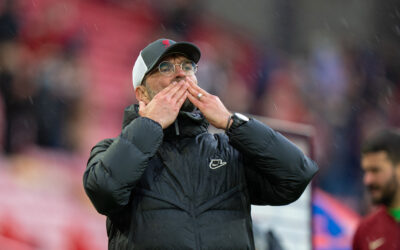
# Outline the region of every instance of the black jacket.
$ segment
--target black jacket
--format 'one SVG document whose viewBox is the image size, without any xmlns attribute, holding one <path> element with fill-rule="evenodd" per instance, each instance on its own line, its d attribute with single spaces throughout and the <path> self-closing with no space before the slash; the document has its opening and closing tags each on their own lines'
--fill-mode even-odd
<svg viewBox="0 0 400 250">
<path fill-rule="evenodd" d="M 250 204 L 267 205 L 282 205 L 290 203 L 298 199 L 317 170 L 316 164 L 307 157 L 293 144 L 284 137 L 267 126 L 254 119 L 232 130 L 227 134 L 211 134 L 207 132 L 208 123 L 200 113 L 180 113 L 176 122 L 163 131 L 159 124 L 147 118 L 139 117 L 136 104 L 125 109 L 123 131 L 118 138 L 102 140 L 92 150 L 83 179 L 85 190 L 98 212 L 107 216 L 107 230 L 110 249 L 254 249 Z"/>
</svg>

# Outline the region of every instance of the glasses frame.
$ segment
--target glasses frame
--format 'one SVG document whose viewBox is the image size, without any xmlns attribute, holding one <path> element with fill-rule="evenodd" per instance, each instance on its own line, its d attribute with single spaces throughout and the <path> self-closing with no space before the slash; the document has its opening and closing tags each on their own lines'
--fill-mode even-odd
<svg viewBox="0 0 400 250">
<path fill-rule="evenodd" d="M 190 60 L 186 60 L 178 64 L 174 64 L 171 62 L 167 61 L 163 61 L 159 63 L 157 68 L 158 68 L 159 73 L 166 76 L 170 76 L 175 73 L 176 73 L 176 69 L 175 67 L 176 65 L 180 66 L 181 70 L 186 74 L 184 75 L 195 75 L 198 69 L 198 66 L 194 61 Z M 168 73 L 162 72 L 161 69 L 161 64 L 163 64 L 164 63 L 168 63 L 173 65 L 173 71 Z M 183 68 L 183 64 L 188 62 L 193 64 L 194 66 L 194 68 L 193 73 L 189 73 L 184 70 Z"/>
</svg>

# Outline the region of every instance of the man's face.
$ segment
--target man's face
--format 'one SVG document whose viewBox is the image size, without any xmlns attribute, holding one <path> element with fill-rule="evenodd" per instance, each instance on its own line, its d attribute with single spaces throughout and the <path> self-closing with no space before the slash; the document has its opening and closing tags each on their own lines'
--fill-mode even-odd
<svg viewBox="0 0 400 250">
<path fill-rule="evenodd" d="M 197 84 L 197 79 L 195 75 L 196 74 L 186 75 L 178 64 L 180 64 L 185 61 L 190 60 L 184 56 L 180 55 L 171 55 L 161 60 L 164 61 L 168 61 L 175 64 L 175 72 L 172 74 L 167 76 L 160 73 L 158 69 L 158 65 L 153 71 L 153 72 L 146 76 L 145 80 L 146 84 L 145 88 L 149 96 L 150 100 L 158 93 L 169 85 L 182 80 L 188 81 L 189 80 Z M 182 106 L 181 110 L 188 111 L 193 111 L 194 106 L 187 98 Z"/>
<path fill-rule="evenodd" d="M 361 163 L 364 174 L 363 182 L 369 192 L 371 196 L 372 202 L 375 204 L 383 204 L 387 206 L 391 205 L 399 187 L 397 178 L 396 173 L 396 169 L 385 151 L 381 151 L 377 152 L 374 152 L 363 154 Z"/>
</svg>

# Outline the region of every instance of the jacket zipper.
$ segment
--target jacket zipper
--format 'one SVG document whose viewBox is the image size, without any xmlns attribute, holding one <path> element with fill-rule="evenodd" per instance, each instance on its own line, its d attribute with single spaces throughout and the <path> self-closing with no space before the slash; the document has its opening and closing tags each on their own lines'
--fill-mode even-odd
<svg viewBox="0 0 400 250">
<path fill-rule="evenodd" d="M 194 233 L 195 237 L 195 244 L 196 248 L 194 249 L 200 250 L 200 241 L 199 237 L 198 226 L 196 218 L 194 203 L 194 200 L 191 200 L 190 207 L 190 212 L 192 217 Z"/>
<path fill-rule="evenodd" d="M 198 227 L 196 212 L 196 206 L 195 208 L 196 202 L 196 193 L 194 181 L 193 181 L 189 183 L 193 184 L 192 185 L 192 194 L 191 192 L 189 203 L 190 201 L 190 212 L 192 219 L 193 228 L 195 239 L 195 249 L 197 250 L 201 250 L 200 239 L 200 237 Z M 194 180 L 194 174 L 195 172 L 194 167 L 192 164 L 191 167 L 189 169 L 190 173 L 190 177 Z"/>
</svg>

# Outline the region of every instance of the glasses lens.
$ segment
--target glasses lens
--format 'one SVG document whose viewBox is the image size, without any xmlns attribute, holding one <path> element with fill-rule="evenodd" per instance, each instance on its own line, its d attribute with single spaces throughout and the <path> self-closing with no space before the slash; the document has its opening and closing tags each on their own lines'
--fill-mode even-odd
<svg viewBox="0 0 400 250">
<path fill-rule="evenodd" d="M 197 67 L 197 65 L 192 61 L 186 61 L 181 64 L 181 66 L 183 71 L 187 74 L 192 74 L 196 73 Z"/>
<path fill-rule="evenodd" d="M 166 61 L 159 63 L 159 69 L 160 73 L 165 74 L 171 74 L 174 70 L 173 71 L 174 66 L 173 64 L 167 61 Z"/>
</svg>

